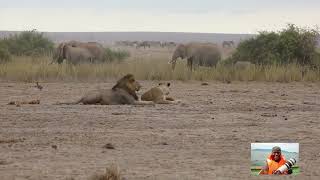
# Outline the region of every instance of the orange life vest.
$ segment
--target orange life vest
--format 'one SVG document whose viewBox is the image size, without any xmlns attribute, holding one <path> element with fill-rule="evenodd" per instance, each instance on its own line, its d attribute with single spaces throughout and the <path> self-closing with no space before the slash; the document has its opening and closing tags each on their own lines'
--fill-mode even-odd
<svg viewBox="0 0 320 180">
<path fill-rule="evenodd" d="M 280 167 L 286 163 L 286 161 L 284 157 L 284 156 L 281 155 L 280 160 L 279 162 L 274 161 L 273 156 L 271 155 L 269 155 L 268 159 L 267 157 L 268 170 L 268 174 L 273 174 L 273 172 L 277 170 Z"/>
</svg>

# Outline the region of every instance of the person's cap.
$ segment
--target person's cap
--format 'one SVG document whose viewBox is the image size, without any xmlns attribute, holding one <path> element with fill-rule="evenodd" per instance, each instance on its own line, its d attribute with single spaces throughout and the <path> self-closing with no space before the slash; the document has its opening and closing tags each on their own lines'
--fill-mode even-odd
<svg viewBox="0 0 320 180">
<path fill-rule="evenodd" d="M 276 146 L 272 148 L 272 152 L 280 151 L 281 153 L 281 148 L 278 146 Z"/>
</svg>

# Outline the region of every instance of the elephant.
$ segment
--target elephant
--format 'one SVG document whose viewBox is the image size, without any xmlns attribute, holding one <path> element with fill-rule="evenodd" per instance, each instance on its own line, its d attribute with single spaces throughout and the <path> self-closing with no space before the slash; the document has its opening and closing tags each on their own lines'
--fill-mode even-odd
<svg viewBox="0 0 320 180">
<path fill-rule="evenodd" d="M 177 46 L 176 45 L 176 43 L 174 42 L 161 42 L 161 46 L 162 48 L 167 47 L 168 48 Z"/>
<path fill-rule="evenodd" d="M 144 50 L 146 47 L 150 48 L 151 46 L 149 42 L 147 41 L 141 41 L 143 42 L 139 42 L 136 47 L 137 48 L 144 47 Z"/>
<path fill-rule="evenodd" d="M 177 46 L 172 56 L 171 62 L 170 60 L 168 64 L 172 64 L 172 68 L 174 71 L 176 63 L 176 62 L 179 57 L 182 59 L 186 58 L 187 60 L 187 64 L 188 68 L 192 71 L 194 65 L 212 67 L 217 65 L 217 64 L 221 59 L 221 53 L 218 48 L 217 45 L 209 43 L 190 43 L 186 44 L 181 44 Z"/>
<path fill-rule="evenodd" d="M 88 49 L 80 47 L 74 47 L 65 43 L 62 43 L 58 46 L 57 51 L 55 57 L 56 58 L 58 63 L 60 64 L 62 63 L 64 59 L 66 59 L 68 64 L 71 64 L 76 65 L 80 63 L 93 63 L 95 59 L 95 58 Z"/>
<path fill-rule="evenodd" d="M 161 47 L 161 42 L 159 41 L 148 41 L 148 43 L 149 43 L 151 47 Z"/>
<path fill-rule="evenodd" d="M 238 61 L 234 64 L 234 68 L 240 70 L 246 70 L 250 68 L 253 64 L 251 62 L 247 61 Z"/>
<path fill-rule="evenodd" d="M 226 47 L 232 48 L 230 47 L 234 47 L 234 41 L 223 41 L 222 45 L 224 49 Z"/>
<path fill-rule="evenodd" d="M 60 64 L 61 63 L 62 63 L 61 59 L 60 60 L 56 57 L 60 57 L 61 58 L 61 56 L 59 52 L 60 52 L 64 51 L 62 49 L 65 45 L 73 47 L 84 48 L 82 49 L 87 49 L 93 58 L 93 61 L 96 62 L 104 62 L 105 60 L 105 50 L 102 45 L 96 42 L 87 42 L 87 43 L 76 41 L 68 41 L 70 42 L 60 43 L 56 50 L 56 52 L 53 58 Z"/>
<path fill-rule="evenodd" d="M 130 41 L 117 41 L 115 44 L 118 46 L 126 46 L 131 47 L 129 46 L 133 47 L 134 46 L 134 42 Z"/>
</svg>

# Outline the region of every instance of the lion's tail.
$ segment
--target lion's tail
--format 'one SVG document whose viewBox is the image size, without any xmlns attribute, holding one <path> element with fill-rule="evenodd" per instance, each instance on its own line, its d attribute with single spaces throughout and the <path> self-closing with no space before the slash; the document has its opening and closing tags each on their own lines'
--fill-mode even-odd
<svg viewBox="0 0 320 180">
<path fill-rule="evenodd" d="M 79 100 L 74 102 L 61 102 L 59 103 L 60 102 L 53 104 L 56 105 L 73 105 L 81 103 L 82 99 Z"/>
</svg>

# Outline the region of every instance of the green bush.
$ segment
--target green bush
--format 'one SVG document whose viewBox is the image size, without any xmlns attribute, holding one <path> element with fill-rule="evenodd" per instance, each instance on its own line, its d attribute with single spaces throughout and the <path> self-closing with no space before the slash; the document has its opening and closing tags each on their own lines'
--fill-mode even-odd
<svg viewBox="0 0 320 180">
<path fill-rule="evenodd" d="M 108 62 L 112 62 L 117 61 L 119 62 L 130 56 L 130 53 L 128 51 L 120 50 L 111 50 L 110 48 L 106 48 L 105 51 L 105 61 Z"/>
<path fill-rule="evenodd" d="M 312 61 L 311 65 L 314 67 L 319 68 L 320 71 L 320 54 L 318 51 L 317 53 L 316 51 L 315 56 Z"/>
<path fill-rule="evenodd" d="M 11 55 L 6 44 L 1 41 L 0 42 L 0 63 L 4 63 L 10 61 L 11 59 Z"/>
<path fill-rule="evenodd" d="M 36 31 L 25 31 L 18 34 L 13 35 L 8 38 L 1 40 L 1 43 L 5 44 L 7 46 L 8 50 L 12 55 L 21 56 L 25 55 L 26 56 L 35 56 L 46 55 L 51 54 L 54 48 L 54 43 L 50 40 L 42 35 L 44 34 Z"/>
<path fill-rule="evenodd" d="M 235 62 L 238 61 L 249 61 L 255 64 L 263 65 L 270 64 L 277 64 L 281 65 L 285 64 L 296 63 L 300 65 L 316 65 L 313 63 L 319 61 L 319 56 L 316 51 L 317 39 L 319 35 L 318 31 L 313 29 L 307 29 L 299 28 L 292 24 L 289 24 L 286 29 L 279 32 L 260 32 L 259 35 L 248 40 L 241 42 L 237 48 L 236 51 L 231 58 L 231 61 Z"/>
</svg>

